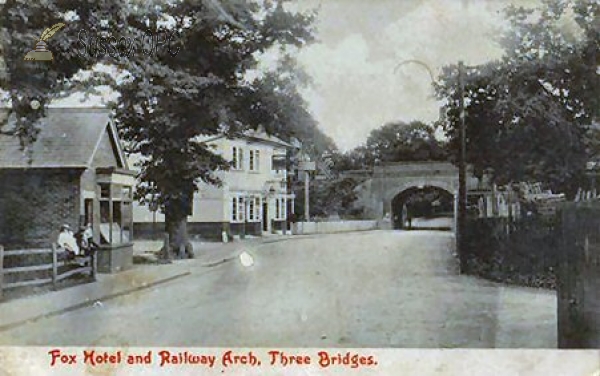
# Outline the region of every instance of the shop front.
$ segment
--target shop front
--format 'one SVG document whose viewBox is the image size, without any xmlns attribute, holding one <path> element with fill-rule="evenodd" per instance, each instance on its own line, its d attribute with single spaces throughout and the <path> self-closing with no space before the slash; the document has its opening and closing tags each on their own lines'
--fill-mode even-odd
<svg viewBox="0 0 600 376">
<path fill-rule="evenodd" d="M 135 182 L 135 172 L 126 169 L 110 168 L 96 168 L 97 194 L 96 211 L 98 215 L 94 217 L 94 233 L 98 234 L 99 245 L 98 256 L 98 271 L 102 273 L 112 273 L 126 270 L 132 267 L 133 261 L 133 211 L 132 207 L 133 195 L 133 189 Z"/>
</svg>

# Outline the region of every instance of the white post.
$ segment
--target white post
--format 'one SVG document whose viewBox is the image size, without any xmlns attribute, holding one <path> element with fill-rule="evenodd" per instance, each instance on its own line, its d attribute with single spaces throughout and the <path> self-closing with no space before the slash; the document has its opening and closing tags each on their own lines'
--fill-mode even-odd
<svg viewBox="0 0 600 376">
<path fill-rule="evenodd" d="M 459 202 L 458 192 L 454 192 L 454 230 L 453 228 L 456 237 L 458 218 L 458 200 Z"/>
<path fill-rule="evenodd" d="M 309 172 L 308 170 L 305 170 L 305 216 L 306 222 L 310 222 L 310 217 L 309 198 L 310 200 L 309 185 L 310 179 Z"/>
</svg>

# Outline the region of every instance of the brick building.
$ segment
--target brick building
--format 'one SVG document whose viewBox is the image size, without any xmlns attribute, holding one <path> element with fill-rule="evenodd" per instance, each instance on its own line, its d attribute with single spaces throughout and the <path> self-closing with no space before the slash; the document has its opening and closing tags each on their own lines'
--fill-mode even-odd
<svg viewBox="0 0 600 376">
<path fill-rule="evenodd" d="M 102 251 L 98 258 L 100 271 L 114 271 L 126 268 L 130 265 L 132 219 L 131 195 L 135 176 L 129 169 L 118 138 L 116 129 L 106 109 L 90 109 L 50 108 L 42 122 L 37 140 L 28 150 L 22 150 L 18 137 L 0 134 L 0 243 L 7 248 L 48 247 L 57 239 L 59 228 L 63 223 L 75 228 L 88 222 L 93 225 L 96 242 L 102 245 Z M 3 130 L 7 131 L 15 125 L 14 120 L 9 117 Z M 0 116 L 8 116 L 5 110 Z"/>
</svg>

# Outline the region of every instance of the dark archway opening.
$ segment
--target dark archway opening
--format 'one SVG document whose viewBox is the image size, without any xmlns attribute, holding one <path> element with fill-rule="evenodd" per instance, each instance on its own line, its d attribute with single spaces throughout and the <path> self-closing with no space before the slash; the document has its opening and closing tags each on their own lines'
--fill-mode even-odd
<svg viewBox="0 0 600 376">
<path fill-rule="evenodd" d="M 413 187 L 405 190 L 396 195 L 392 201 L 392 216 L 394 229 L 428 229 L 433 228 L 446 229 L 450 229 L 449 220 L 444 221 L 439 219 L 445 218 L 453 219 L 454 213 L 454 196 L 449 192 L 441 188 L 432 186 L 425 186 L 423 187 Z"/>
</svg>

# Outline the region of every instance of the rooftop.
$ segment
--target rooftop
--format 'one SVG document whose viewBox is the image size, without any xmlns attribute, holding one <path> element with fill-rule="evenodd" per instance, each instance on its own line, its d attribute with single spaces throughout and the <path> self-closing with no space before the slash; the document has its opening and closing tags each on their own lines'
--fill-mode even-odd
<svg viewBox="0 0 600 376">
<path fill-rule="evenodd" d="M 29 163 L 29 152 L 21 148 L 19 138 L 11 135 L 0 135 L 0 168 L 85 168 L 89 166 L 99 140 L 110 121 L 110 114 L 108 110 L 101 108 L 48 108 L 46 117 L 41 120 L 40 129 L 36 142 L 32 145 L 31 154 L 31 163 Z M 2 129 L 7 132 L 14 128 L 16 120 L 12 116 Z"/>
</svg>

